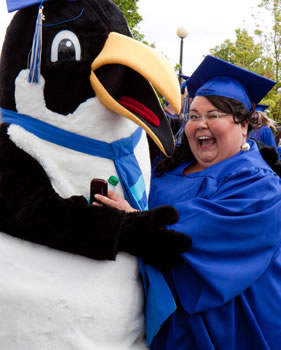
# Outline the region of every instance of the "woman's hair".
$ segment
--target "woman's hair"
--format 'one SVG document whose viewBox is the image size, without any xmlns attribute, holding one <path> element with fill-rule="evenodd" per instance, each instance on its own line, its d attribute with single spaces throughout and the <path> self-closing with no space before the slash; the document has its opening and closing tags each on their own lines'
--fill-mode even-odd
<svg viewBox="0 0 281 350">
<path fill-rule="evenodd" d="M 233 115 L 233 121 L 238 124 L 248 120 L 249 122 L 248 133 L 256 126 L 258 121 L 255 112 L 255 105 L 253 103 L 249 112 L 244 105 L 239 101 L 235 99 L 219 96 L 203 96 L 220 111 L 229 114 Z M 186 135 L 184 133 L 182 144 L 176 148 L 173 156 L 169 158 L 162 158 L 158 163 L 155 168 L 157 176 L 160 176 L 166 171 L 172 170 L 181 164 L 195 159 L 191 151 Z M 173 125 L 172 126 L 173 131 L 176 132 L 175 127 L 175 122 L 172 120 Z"/>
<path fill-rule="evenodd" d="M 273 133 L 277 131 L 277 123 L 273 120 L 267 116 L 266 112 L 258 111 L 255 112 L 255 113 L 257 121 L 257 125 L 254 127 L 260 127 L 264 125 L 272 129 Z"/>
</svg>

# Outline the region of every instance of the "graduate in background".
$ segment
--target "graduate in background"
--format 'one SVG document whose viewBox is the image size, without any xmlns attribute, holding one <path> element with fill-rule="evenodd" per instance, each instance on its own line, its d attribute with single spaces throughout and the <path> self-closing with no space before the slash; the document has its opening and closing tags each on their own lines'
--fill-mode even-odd
<svg viewBox="0 0 281 350">
<path fill-rule="evenodd" d="M 184 112 L 185 96 L 186 98 L 187 90 L 186 92 L 187 81 L 189 77 L 184 75 L 179 74 L 179 79 L 180 79 L 184 80 L 180 83 L 181 95 L 181 109 L 180 114 L 176 114 L 176 113 L 170 104 L 166 101 L 165 102 L 166 105 L 164 111 L 165 109 L 166 114 L 168 117 L 173 119 L 177 118 L 182 119 L 183 117 L 182 115 Z"/>
<path fill-rule="evenodd" d="M 274 133 L 276 130 L 276 122 L 267 116 L 266 109 L 270 106 L 262 104 L 258 104 L 256 107 L 257 127 L 252 130 L 249 134 L 249 137 L 253 138 L 264 143 L 265 144 L 269 146 L 277 147 L 276 142 L 274 137 Z"/>
<path fill-rule="evenodd" d="M 262 157 L 254 140 L 246 139 L 255 113 L 255 105 L 275 86 L 273 81 L 212 56 L 207 56 L 188 80 L 188 91 L 193 98 L 182 144 L 172 158 L 164 159 L 156 166 L 151 184 L 150 208 L 170 203 L 179 211 L 179 222 L 168 227 L 192 237 L 192 247 L 188 254 L 183 254 L 184 261 L 167 270 L 162 272 L 166 282 L 165 298 L 154 280 L 147 281 L 155 296 L 146 300 L 146 333 L 148 344 L 152 350 L 258 350 L 280 350 L 281 339 L 281 180 Z M 123 202 L 118 203 L 117 198 L 103 199 L 103 203 L 127 210 Z"/>
</svg>

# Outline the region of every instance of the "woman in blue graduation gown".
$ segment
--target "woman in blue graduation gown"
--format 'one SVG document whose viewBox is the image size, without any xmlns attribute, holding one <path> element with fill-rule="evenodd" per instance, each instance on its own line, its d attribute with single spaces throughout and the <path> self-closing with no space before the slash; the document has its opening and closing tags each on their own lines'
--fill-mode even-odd
<svg viewBox="0 0 281 350">
<path fill-rule="evenodd" d="M 185 126 L 185 138 L 173 158 L 161 160 L 154 169 L 152 178 L 149 204 L 151 208 L 168 204 L 174 206 L 179 214 L 179 221 L 168 227 L 192 237 L 192 249 L 183 255 L 183 261 L 170 269 L 161 271 L 166 284 L 165 288 L 159 286 L 157 276 L 146 281 L 153 293 L 147 294 L 146 321 L 153 329 L 147 328 L 147 340 L 152 350 L 279 350 L 281 342 L 281 182 L 279 177 L 264 160 L 254 140 L 247 140 L 247 135 L 255 110 L 255 106 L 273 86 L 275 82 L 208 55 L 187 82 L 189 93 L 193 99 L 189 111 L 189 118 Z"/>
<path fill-rule="evenodd" d="M 189 166 L 187 162 L 157 178 L 153 178 L 150 196 L 151 208 L 168 202 L 179 211 L 180 219 L 178 223 L 170 227 L 179 232 L 184 232 L 192 238 L 193 245 L 189 253 L 184 256 L 185 263 L 177 265 L 165 275 L 167 281 L 177 302 L 177 309 L 164 324 L 155 338 L 152 349 L 205 349 L 237 350 L 250 349 L 279 349 L 281 338 L 281 254 L 280 246 L 281 232 L 281 190 L 280 179 L 263 160 L 254 141 L 248 141 L 251 149 L 247 152 L 242 151 L 230 158 L 209 167 L 201 171 L 185 175 L 184 170 Z"/>
<path fill-rule="evenodd" d="M 260 141 L 269 146 L 273 146 L 277 151 L 277 147 L 273 131 L 276 131 L 275 121 L 271 120 L 266 113 L 266 109 L 270 106 L 262 104 L 258 104 L 256 107 L 257 127 L 249 133 L 249 137 L 253 138 Z"/>
<path fill-rule="evenodd" d="M 277 148 L 276 142 L 274 136 L 274 135 L 271 129 L 265 125 L 262 125 L 262 126 L 252 131 L 250 135 L 249 135 L 250 137 L 258 140 L 269 146 L 273 146 L 273 147 Z"/>
<path fill-rule="evenodd" d="M 152 349 L 217 350 L 280 349 L 281 338 L 281 181 L 264 160 L 258 150 L 256 143 L 251 140 L 246 141 L 248 126 L 254 113 L 253 103 L 264 96 L 257 97 L 243 75 L 259 78 L 239 68 L 225 63 L 208 56 L 189 81 L 189 90 L 195 97 L 190 107 L 189 119 L 185 127 L 185 133 L 192 153 L 185 152 L 185 162 L 181 157 L 175 156 L 173 162 L 165 160 L 166 165 L 162 165 L 162 175 L 155 173 L 152 179 L 150 197 L 150 208 L 164 204 L 171 204 L 179 211 L 180 220 L 169 228 L 188 234 L 192 239 L 192 248 L 184 257 L 185 261 L 165 273 L 165 278 L 172 292 L 178 308 L 164 323 L 152 342 Z M 211 68 L 218 63 L 225 70 L 224 77 L 216 75 L 216 68 Z M 207 76 L 203 82 L 199 83 L 206 68 L 212 71 L 213 76 Z M 176 158 L 180 159 L 179 165 L 175 166 Z M 182 147 L 188 148 L 187 141 Z"/>
</svg>

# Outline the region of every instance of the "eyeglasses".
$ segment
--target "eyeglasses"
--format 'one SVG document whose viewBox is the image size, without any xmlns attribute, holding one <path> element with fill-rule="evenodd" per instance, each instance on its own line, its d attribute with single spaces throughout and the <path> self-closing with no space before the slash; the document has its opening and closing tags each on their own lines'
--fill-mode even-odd
<svg viewBox="0 0 281 350">
<path fill-rule="evenodd" d="M 198 122 L 202 120 L 212 121 L 215 120 L 219 119 L 222 117 L 229 116 L 230 114 L 223 113 L 217 112 L 209 112 L 203 115 L 204 116 L 197 114 L 199 113 L 191 112 L 188 117 L 188 121 L 194 122 Z"/>
</svg>

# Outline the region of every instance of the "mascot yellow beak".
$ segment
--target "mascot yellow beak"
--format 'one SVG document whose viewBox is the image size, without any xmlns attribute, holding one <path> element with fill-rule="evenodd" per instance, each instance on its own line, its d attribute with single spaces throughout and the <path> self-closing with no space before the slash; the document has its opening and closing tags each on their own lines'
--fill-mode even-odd
<svg viewBox="0 0 281 350">
<path fill-rule="evenodd" d="M 112 32 L 108 37 L 102 50 L 92 63 L 90 79 L 92 87 L 101 103 L 110 110 L 126 117 L 142 127 L 150 136 L 165 155 L 169 156 L 173 154 L 174 148 L 174 139 L 167 119 L 153 86 L 157 89 L 162 96 L 166 99 L 178 114 L 181 108 L 181 100 L 179 82 L 176 74 L 172 66 L 166 58 L 161 54 L 157 53 L 154 49 L 131 38 L 114 32 Z"/>
</svg>

